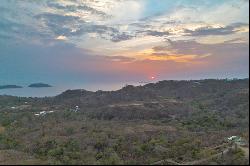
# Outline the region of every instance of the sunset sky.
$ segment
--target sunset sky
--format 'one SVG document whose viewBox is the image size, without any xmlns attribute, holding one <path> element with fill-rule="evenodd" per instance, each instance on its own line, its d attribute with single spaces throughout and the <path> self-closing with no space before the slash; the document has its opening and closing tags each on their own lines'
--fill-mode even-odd
<svg viewBox="0 0 250 166">
<path fill-rule="evenodd" d="M 70 1 L 0 0 L 0 84 L 12 84 L 36 82 L 44 82 L 52 84 L 94 82 L 130 82 L 171 79 L 231 78 L 235 77 L 240 78 L 249 77 L 249 0 L 121 0 L 74 0 Z"/>
</svg>

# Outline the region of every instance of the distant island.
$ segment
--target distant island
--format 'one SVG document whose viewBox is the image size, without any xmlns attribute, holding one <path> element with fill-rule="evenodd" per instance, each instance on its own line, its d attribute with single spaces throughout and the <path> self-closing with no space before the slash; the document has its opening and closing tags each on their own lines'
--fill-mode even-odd
<svg viewBox="0 0 250 166">
<path fill-rule="evenodd" d="M 51 85 L 43 83 L 33 83 L 35 84 L 31 84 L 27 87 L 36 88 L 40 88 L 49 87 L 53 87 Z"/>
<path fill-rule="evenodd" d="M 12 85 L 2 85 L 1 87 L 0 85 L 0 89 L 11 89 L 20 88 L 24 88 L 22 86 Z"/>
</svg>

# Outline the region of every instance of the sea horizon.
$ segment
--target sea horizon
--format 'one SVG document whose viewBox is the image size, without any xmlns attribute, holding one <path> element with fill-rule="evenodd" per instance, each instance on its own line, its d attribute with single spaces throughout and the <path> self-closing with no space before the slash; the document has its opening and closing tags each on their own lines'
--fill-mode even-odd
<svg viewBox="0 0 250 166">
<path fill-rule="evenodd" d="M 20 88 L 0 89 L 0 95 L 4 95 L 20 97 L 53 97 L 59 95 L 64 92 L 68 90 L 74 90 L 81 89 L 83 90 L 95 92 L 100 90 L 103 91 L 115 91 L 121 89 L 127 85 L 140 86 L 142 86 L 149 83 L 156 83 L 162 81 L 191 81 L 210 80 L 208 79 L 217 80 L 227 80 L 225 79 L 231 80 L 235 80 L 233 79 L 240 80 L 249 79 L 249 77 L 245 77 L 239 78 L 241 77 L 237 78 L 210 78 L 190 79 L 168 79 L 158 80 L 144 81 L 146 80 L 140 81 L 116 82 L 110 83 L 112 82 L 105 82 L 99 83 L 97 82 L 93 83 L 87 82 L 89 83 L 67 84 L 63 84 L 65 85 L 59 84 L 47 84 L 52 86 L 51 87 L 33 88 L 28 86 L 28 84 L 5 84 L 7 85 L 13 85 L 22 86 L 22 88 Z M 4 84 L 0 84 L 0 85 L 4 85 Z"/>
<path fill-rule="evenodd" d="M 2 89 L 0 89 L 0 95 L 7 95 L 21 97 L 51 97 L 56 96 L 68 90 L 83 89 L 89 91 L 96 91 L 100 90 L 105 91 L 113 91 L 118 90 L 127 85 L 132 85 L 136 86 L 141 85 L 144 83 L 139 83 L 133 82 L 125 83 L 119 82 L 121 83 L 86 83 L 75 85 L 52 85 L 52 87 L 32 88 L 27 86 L 23 86 L 23 88 Z"/>
</svg>

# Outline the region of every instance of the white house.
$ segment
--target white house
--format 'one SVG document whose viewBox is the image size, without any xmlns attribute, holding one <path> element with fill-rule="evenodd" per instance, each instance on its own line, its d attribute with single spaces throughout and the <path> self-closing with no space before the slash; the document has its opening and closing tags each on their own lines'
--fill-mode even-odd
<svg viewBox="0 0 250 166">
<path fill-rule="evenodd" d="M 55 111 L 42 111 L 38 113 L 33 114 L 36 116 L 38 116 L 43 115 L 43 116 L 47 114 L 48 113 L 53 113 Z"/>
<path fill-rule="evenodd" d="M 237 136 L 233 136 L 226 138 L 230 141 L 232 141 L 238 138 Z"/>
<path fill-rule="evenodd" d="M 79 111 L 79 106 L 75 106 L 75 109 L 72 111 L 77 112 Z"/>
</svg>

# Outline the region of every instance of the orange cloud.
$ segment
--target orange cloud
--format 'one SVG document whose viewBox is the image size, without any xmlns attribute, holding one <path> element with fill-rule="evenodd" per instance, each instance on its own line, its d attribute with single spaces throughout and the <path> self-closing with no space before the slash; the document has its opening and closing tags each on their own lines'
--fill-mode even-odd
<svg viewBox="0 0 250 166">
<path fill-rule="evenodd" d="M 167 56 L 161 55 L 162 56 L 149 55 L 147 58 L 147 59 L 152 60 L 158 60 L 167 61 L 171 60 L 169 61 L 182 62 L 190 62 L 196 58 L 198 56 L 196 55 L 165 55 Z"/>
<path fill-rule="evenodd" d="M 158 52 L 157 52 L 153 49 L 147 49 L 138 52 L 126 54 L 126 55 L 130 55 L 134 57 L 139 60 L 145 60 L 162 61 L 171 61 L 178 62 L 182 63 L 191 62 L 195 60 L 200 58 L 201 57 L 197 55 L 187 54 L 179 54 L 175 53 L 172 49 L 171 51 L 166 50 Z"/>
</svg>

